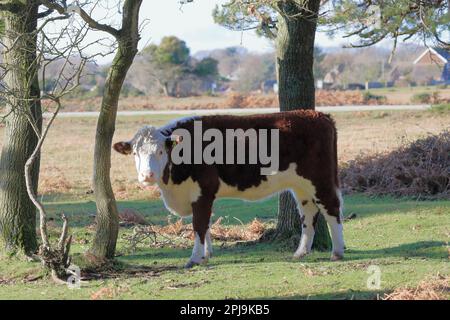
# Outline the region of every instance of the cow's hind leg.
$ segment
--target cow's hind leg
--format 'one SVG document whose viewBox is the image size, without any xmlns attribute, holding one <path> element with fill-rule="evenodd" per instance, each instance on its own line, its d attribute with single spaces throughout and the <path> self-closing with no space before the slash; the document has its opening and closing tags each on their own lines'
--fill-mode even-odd
<svg viewBox="0 0 450 320">
<path fill-rule="evenodd" d="M 206 250 L 210 248 L 208 243 L 205 247 L 205 242 L 208 241 L 210 242 L 210 236 L 208 231 L 211 213 L 212 205 L 214 200 L 215 199 L 201 195 L 196 202 L 192 203 L 193 215 L 193 227 L 195 236 L 195 240 L 191 258 L 185 266 L 186 268 L 190 268 L 196 265 L 207 263 L 208 259 L 206 255 Z"/>
<path fill-rule="evenodd" d="M 332 254 L 331 259 L 332 261 L 341 260 L 344 255 L 344 249 L 345 247 L 343 235 L 343 215 L 342 211 L 343 203 L 342 198 L 339 191 L 332 191 L 328 197 L 324 197 L 324 198 L 321 202 L 319 198 L 317 203 L 327 222 L 329 226 L 331 232 L 332 244 Z"/>
<path fill-rule="evenodd" d="M 311 252 L 315 231 L 315 226 L 319 212 L 318 207 L 314 203 L 312 198 L 304 195 L 306 194 L 298 190 L 294 192 L 298 204 L 298 208 L 301 218 L 301 224 L 302 232 L 299 246 L 294 254 L 294 258 L 300 259 L 306 255 Z"/>
</svg>

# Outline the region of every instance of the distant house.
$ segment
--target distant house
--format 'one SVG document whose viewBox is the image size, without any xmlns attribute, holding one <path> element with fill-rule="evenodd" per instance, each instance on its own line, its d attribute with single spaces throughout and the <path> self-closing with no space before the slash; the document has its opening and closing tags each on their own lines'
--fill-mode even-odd
<svg viewBox="0 0 450 320">
<path fill-rule="evenodd" d="M 450 84 L 450 55 L 449 51 L 441 48 L 427 48 L 423 53 L 419 55 L 413 63 L 414 66 L 412 78 L 419 84 L 430 84 L 430 85 L 443 83 Z"/>
</svg>

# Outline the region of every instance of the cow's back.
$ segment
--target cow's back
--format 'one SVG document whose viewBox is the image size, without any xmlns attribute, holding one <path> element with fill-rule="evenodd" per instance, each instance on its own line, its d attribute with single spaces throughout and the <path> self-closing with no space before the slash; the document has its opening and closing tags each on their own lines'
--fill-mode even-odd
<svg viewBox="0 0 450 320">
<path fill-rule="evenodd" d="M 242 116 L 224 115 L 204 116 L 179 123 L 174 129 L 180 128 L 188 130 L 193 137 L 194 129 L 194 120 L 202 122 L 202 133 L 209 129 L 218 129 L 225 138 L 227 129 L 241 129 L 245 131 L 251 129 L 258 131 L 262 129 L 279 129 L 279 174 L 285 175 L 289 170 L 288 176 L 296 175 L 311 181 L 325 181 L 330 184 L 329 177 L 333 176 L 337 182 L 336 173 L 335 146 L 336 132 L 334 122 L 328 115 L 310 110 L 297 110 L 292 111 L 268 114 Z M 202 188 L 214 193 L 218 191 L 221 184 L 225 184 L 230 188 L 242 191 L 256 188 L 265 182 L 270 182 L 271 176 L 261 175 L 262 164 L 236 164 L 194 164 L 193 153 L 191 164 L 171 165 L 170 174 L 173 183 L 178 184 L 191 178 L 195 181 L 198 181 Z M 280 185 L 280 181 L 272 181 L 271 185 Z M 224 160 L 228 149 L 224 145 Z M 192 150 L 194 150 L 194 139 L 192 139 Z M 211 142 L 204 142 L 204 147 Z M 248 161 L 248 144 L 246 151 Z"/>
</svg>

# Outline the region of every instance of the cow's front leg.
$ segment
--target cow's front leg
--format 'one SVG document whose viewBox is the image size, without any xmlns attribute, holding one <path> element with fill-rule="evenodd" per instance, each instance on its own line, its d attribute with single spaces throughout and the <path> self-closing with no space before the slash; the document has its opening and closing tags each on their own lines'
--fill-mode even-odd
<svg viewBox="0 0 450 320">
<path fill-rule="evenodd" d="M 202 242 L 200 236 L 197 231 L 196 232 L 194 228 L 195 236 L 195 240 L 193 249 L 192 254 L 188 262 L 186 263 L 185 268 L 191 268 L 196 265 L 203 264 L 201 263 L 206 263 L 205 253 L 205 249 L 204 240 L 202 244 Z"/>
<path fill-rule="evenodd" d="M 205 241 L 205 259 L 208 259 L 212 257 L 213 255 L 213 250 L 211 234 L 211 227 L 210 224 L 206 234 Z"/>
<path fill-rule="evenodd" d="M 196 265 L 202 264 L 208 262 L 208 256 L 206 255 L 205 244 L 207 237 L 210 237 L 208 232 L 211 213 L 212 205 L 214 198 L 208 197 L 202 195 L 196 202 L 192 203 L 193 215 L 193 226 L 195 237 L 195 241 L 194 246 L 190 260 L 188 262 L 185 266 L 186 268 L 190 268 Z M 207 244 L 206 248 L 208 249 L 211 247 Z"/>
</svg>

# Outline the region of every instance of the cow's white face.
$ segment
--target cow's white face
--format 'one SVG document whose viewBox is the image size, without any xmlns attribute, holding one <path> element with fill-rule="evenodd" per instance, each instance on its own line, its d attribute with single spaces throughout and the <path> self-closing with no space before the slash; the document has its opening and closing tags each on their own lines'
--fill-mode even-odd
<svg viewBox="0 0 450 320">
<path fill-rule="evenodd" d="M 169 159 L 166 147 L 166 141 L 171 138 L 164 135 L 156 128 L 152 126 L 145 126 L 138 131 L 132 140 L 125 142 L 118 142 L 112 147 L 118 152 L 124 154 L 133 154 L 135 158 L 135 162 L 138 175 L 138 181 L 144 185 L 150 185 L 160 181 L 162 179 L 163 173 Z"/>
</svg>

